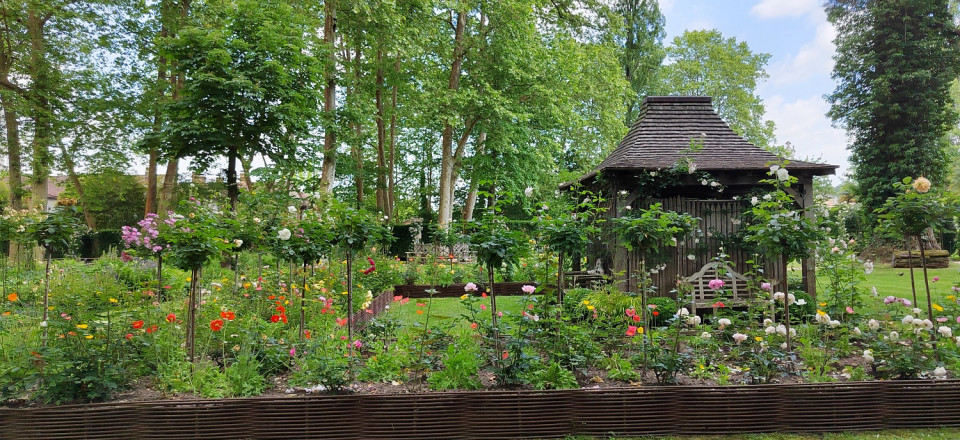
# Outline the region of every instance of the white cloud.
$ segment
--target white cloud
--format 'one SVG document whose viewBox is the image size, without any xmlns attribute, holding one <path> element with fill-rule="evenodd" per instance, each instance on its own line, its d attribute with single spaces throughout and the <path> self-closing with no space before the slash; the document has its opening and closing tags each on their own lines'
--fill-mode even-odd
<svg viewBox="0 0 960 440">
<path fill-rule="evenodd" d="M 819 158 L 830 164 L 840 165 L 836 176 L 843 176 L 849 167 L 846 133 L 842 129 L 834 128 L 825 114 L 831 108 L 824 99 L 818 96 L 787 102 L 779 94 L 766 100 L 766 117 L 776 124 L 776 136 L 779 143 L 790 142 L 798 158 Z"/>
<path fill-rule="evenodd" d="M 820 9 L 821 0 L 762 0 L 750 9 L 751 14 L 761 19 L 769 19 L 787 17 L 799 17 Z"/>
<path fill-rule="evenodd" d="M 833 25 L 825 21 L 818 25 L 813 40 L 801 47 L 796 55 L 785 61 L 774 65 L 771 70 L 770 81 L 775 84 L 794 84 L 803 82 L 813 78 L 829 77 L 834 65 L 833 57 L 835 53 L 835 46 L 833 41 L 836 36 L 836 31 Z"/>
</svg>

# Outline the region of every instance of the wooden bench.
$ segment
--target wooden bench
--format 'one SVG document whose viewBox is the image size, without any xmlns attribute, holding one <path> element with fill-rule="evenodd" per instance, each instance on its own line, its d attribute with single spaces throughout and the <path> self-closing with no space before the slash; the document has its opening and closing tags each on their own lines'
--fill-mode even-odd
<svg viewBox="0 0 960 440">
<path fill-rule="evenodd" d="M 709 281 L 716 279 L 724 280 L 723 292 L 730 292 L 721 299 L 726 307 L 746 305 L 747 301 L 753 297 L 753 293 L 748 288 L 750 281 L 747 277 L 735 271 L 728 265 L 717 262 L 710 262 L 694 274 L 683 280 L 693 287 L 693 299 L 691 303 L 691 313 L 696 314 L 697 308 L 711 308 L 718 301 L 717 292 L 709 288 Z M 721 271 L 724 275 L 720 275 Z"/>
</svg>

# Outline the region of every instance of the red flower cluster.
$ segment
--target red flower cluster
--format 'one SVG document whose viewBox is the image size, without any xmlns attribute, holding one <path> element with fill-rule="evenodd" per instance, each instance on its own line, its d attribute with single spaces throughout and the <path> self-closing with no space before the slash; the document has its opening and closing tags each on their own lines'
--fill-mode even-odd
<svg viewBox="0 0 960 440">
<path fill-rule="evenodd" d="M 376 270 L 375 262 L 374 261 L 371 257 L 367 257 L 368 262 L 370 265 L 370 267 L 361 272 L 365 275 L 368 275 Z"/>
</svg>

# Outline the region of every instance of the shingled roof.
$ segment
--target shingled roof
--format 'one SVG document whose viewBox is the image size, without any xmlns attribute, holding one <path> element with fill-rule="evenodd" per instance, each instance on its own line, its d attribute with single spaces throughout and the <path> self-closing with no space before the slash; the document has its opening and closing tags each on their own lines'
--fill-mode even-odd
<svg viewBox="0 0 960 440">
<path fill-rule="evenodd" d="M 711 97 L 691 96 L 667 96 L 663 97 L 647 97 L 644 101 L 637 120 L 615 150 L 592 172 L 580 179 L 588 179 L 602 171 L 621 170 L 654 170 L 674 167 L 683 157 L 688 157 L 695 163 L 698 170 L 715 171 L 766 170 L 772 162 L 781 161 L 778 156 L 754 145 L 733 131 L 712 108 Z M 805 170 L 814 175 L 833 174 L 838 166 L 800 161 L 790 161 L 788 168 L 792 171 Z M 693 144 L 702 145 L 697 151 L 690 151 Z"/>
</svg>

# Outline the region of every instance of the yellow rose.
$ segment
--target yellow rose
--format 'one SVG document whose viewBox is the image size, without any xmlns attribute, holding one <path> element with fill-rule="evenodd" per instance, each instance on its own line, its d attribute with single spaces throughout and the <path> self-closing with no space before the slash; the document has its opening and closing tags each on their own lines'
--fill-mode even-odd
<svg viewBox="0 0 960 440">
<path fill-rule="evenodd" d="M 931 187 L 931 182 L 924 177 L 918 177 L 912 184 L 913 188 L 920 193 L 926 193 Z"/>
</svg>

